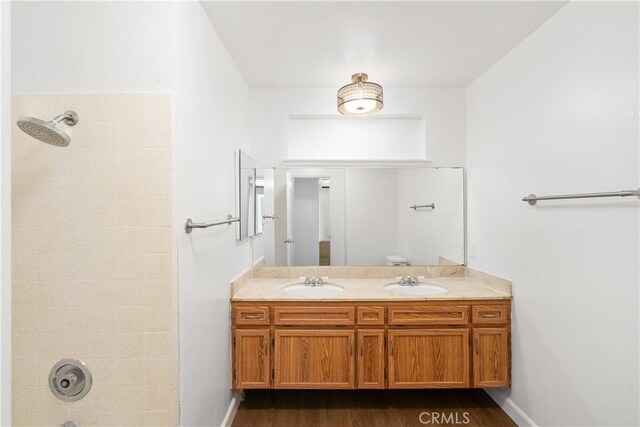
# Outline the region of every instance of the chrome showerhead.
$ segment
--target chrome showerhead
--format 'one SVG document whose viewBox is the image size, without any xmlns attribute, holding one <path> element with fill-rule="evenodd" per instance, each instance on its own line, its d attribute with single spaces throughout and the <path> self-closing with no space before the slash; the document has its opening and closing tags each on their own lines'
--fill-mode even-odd
<svg viewBox="0 0 640 427">
<path fill-rule="evenodd" d="M 17 122 L 18 127 L 33 138 L 51 145 L 63 147 L 68 146 L 71 140 L 70 136 L 65 132 L 56 126 L 61 121 L 70 126 L 77 125 L 79 117 L 77 113 L 73 111 L 66 111 L 66 112 L 53 118 L 53 119 L 47 122 L 36 118 L 24 116 L 19 118 Z"/>
</svg>

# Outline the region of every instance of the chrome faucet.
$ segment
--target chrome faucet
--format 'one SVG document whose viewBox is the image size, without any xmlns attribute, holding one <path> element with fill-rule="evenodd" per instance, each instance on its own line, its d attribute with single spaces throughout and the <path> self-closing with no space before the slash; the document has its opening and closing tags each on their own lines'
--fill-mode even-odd
<svg viewBox="0 0 640 427">
<path fill-rule="evenodd" d="M 304 279 L 304 285 L 307 286 L 320 286 L 324 285 L 324 279 L 328 279 L 325 277 L 318 277 L 313 276 L 309 277 L 301 277 L 301 279 Z"/>
<path fill-rule="evenodd" d="M 421 277 L 415 276 L 402 276 L 395 278 L 398 280 L 398 284 L 402 286 L 417 286 L 421 283 L 419 283 L 419 278 Z"/>
</svg>

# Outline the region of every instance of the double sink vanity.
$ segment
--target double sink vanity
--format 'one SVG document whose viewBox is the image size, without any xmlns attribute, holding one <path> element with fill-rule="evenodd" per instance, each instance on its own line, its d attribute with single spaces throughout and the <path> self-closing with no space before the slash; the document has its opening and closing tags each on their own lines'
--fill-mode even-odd
<svg viewBox="0 0 640 427">
<path fill-rule="evenodd" d="M 231 311 L 233 362 L 233 387 L 240 389 L 376 389 L 509 387 L 510 383 L 511 282 L 462 266 L 443 266 L 417 267 L 295 267 L 255 266 L 232 284 Z"/>
</svg>

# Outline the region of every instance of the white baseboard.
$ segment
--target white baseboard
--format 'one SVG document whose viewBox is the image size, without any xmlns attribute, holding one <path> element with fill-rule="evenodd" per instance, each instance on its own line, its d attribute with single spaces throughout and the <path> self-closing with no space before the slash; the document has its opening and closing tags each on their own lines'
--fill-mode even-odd
<svg viewBox="0 0 640 427">
<path fill-rule="evenodd" d="M 244 390 L 235 390 L 227 412 L 225 416 L 221 425 L 223 427 L 231 427 L 232 424 L 241 402 L 243 399 Z"/>
<path fill-rule="evenodd" d="M 510 398 L 505 395 L 498 389 L 483 389 L 509 416 L 519 427 L 538 427 L 536 423 Z"/>
</svg>

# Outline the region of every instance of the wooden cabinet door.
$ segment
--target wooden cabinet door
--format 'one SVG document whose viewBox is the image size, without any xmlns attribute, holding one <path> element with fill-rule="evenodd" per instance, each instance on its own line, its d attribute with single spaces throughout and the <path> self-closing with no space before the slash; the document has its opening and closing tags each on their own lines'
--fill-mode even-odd
<svg viewBox="0 0 640 427">
<path fill-rule="evenodd" d="M 473 333 L 474 343 L 473 361 L 474 383 L 474 387 L 508 387 L 510 384 L 510 363 L 509 332 L 508 328 L 476 328 Z"/>
<path fill-rule="evenodd" d="M 414 329 L 410 330 L 389 330 L 388 358 L 389 364 L 389 388 L 408 388 L 469 387 L 470 382 L 469 355 L 469 329 Z"/>
<path fill-rule="evenodd" d="M 365 389 L 380 389 L 385 388 L 385 378 L 384 374 L 385 364 L 385 355 L 384 350 L 385 330 L 360 330 L 358 333 L 358 388 Z"/>
<path fill-rule="evenodd" d="M 350 389 L 355 387 L 355 362 L 354 347 L 355 331 L 325 330 L 275 330 L 274 362 L 275 372 L 274 388 L 286 389 L 302 389 L 306 388 L 327 389 Z"/>
<path fill-rule="evenodd" d="M 234 336 L 234 387 L 246 389 L 255 388 L 270 388 L 270 360 L 269 349 L 270 331 L 267 329 L 258 329 L 254 330 L 244 329 L 236 329 Z"/>
</svg>

